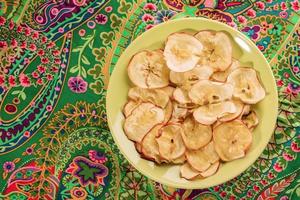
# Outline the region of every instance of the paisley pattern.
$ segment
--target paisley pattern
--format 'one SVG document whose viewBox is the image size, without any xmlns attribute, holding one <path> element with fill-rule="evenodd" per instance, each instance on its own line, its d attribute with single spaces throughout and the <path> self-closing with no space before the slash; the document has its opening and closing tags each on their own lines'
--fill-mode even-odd
<svg viewBox="0 0 300 200">
<path fill-rule="evenodd" d="M 291 200 L 300 198 L 299 158 L 300 146 L 300 96 L 299 41 L 300 37 L 299 12 L 300 7 L 299 0 L 282 1 L 276 0 L 262 0 L 258 1 L 242 0 L 157 0 L 119 0 L 115 1 L 105 0 L 38 0 L 34 1 L 16 0 L 0 1 L 0 190 L 0 199 L 119 199 L 242 199 L 270 199 Z M 141 174 L 130 165 L 119 151 L 112 138 L 106 122 L 105 99 L 106 91 L 110 76 L 118 59 L 124 50 L 136 37 L 160 23 L 183 17 L 204 17 L 225 23 L 247 35 L 263 53 L 270 63 L 277 82 L 279 97 L 279 113 L 273 137 L 262 154 L 251 167 L 234 179 L 218 186 L 199 190 L 187 190 L 165 186 L 154 182 Z"/>
</svg>

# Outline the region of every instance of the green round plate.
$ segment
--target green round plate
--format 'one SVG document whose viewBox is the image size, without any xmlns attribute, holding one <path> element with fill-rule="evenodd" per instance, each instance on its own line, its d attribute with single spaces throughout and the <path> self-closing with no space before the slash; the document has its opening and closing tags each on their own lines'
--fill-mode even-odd
<svg viewBox="0 0 300 200">
<path fill-rule="evenodd" d="M 266 146 L 273 133 L 277 117 L 278 99 L 277 91 L 275 81 L 270 67 L 267 61 L 257 47 L 246 36 L 234 29 L 224 24 L 215 21 L 199 18 L 184 18 L 170 21 L 159 25 L 147 31 L 134 40 L 122 54 L 117 63 L 110 79 L 107 94 L 107 100 L 106 104 L 107 110 L 108 123 L 115 142 L 127 160 L 139 171 L 143 174 L 156 181 L 173 187 L 190 189 L 205 188 L 223 183 L 237 176 L 248 168 L 260 155 Z M 211 30 L 222 31 L 229 35 L 232 41 L 233 47 L 233 57 L 237 59 L 245 65 L 254 67 L 258 71 L 260 75 L 267 94 L 264 100 L 258 103 L 254 108 L 258 115 L 260 120 L 258 127 L 254 130 L 253 137 L 253 142 L 245 157 L 234 161 L 222 164 L 217 173 L 214 175 L 205 179 L 201 179 L 190 181 L 181 178 L 179 173 L 180 165 L 168 165 L 160 166 L 153 163 L 140 157 L 135 148 L 133 143 L 125 135 L 122 128 L 124 120 L 122 112 L 122 108 L 127 100 L 127 92 L 132 85 L 127 74 L 127 65 L 133 55 L 141 50 L 163 48 L 165 40 L 169 34 L 176 32 L 182 32 L 195 33 L 201 30 Z"/>
</svg>

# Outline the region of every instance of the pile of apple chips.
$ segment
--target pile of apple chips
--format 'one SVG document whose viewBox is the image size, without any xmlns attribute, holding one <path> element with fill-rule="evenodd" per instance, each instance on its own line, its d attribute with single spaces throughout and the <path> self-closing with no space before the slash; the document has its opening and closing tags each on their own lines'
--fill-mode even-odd
<svg viewBox="0 0 300 200">
<path fill-rule="evenodd" d="M 191 179 L 199 177 L 203 178 L 213 175 L 218 170 L 220 163 L 230 161 L 244 157 L 252 142 L 252 132 L 259 122 L 257 115 L 251 106 L 262 100 L 265 96 L 265 91 L 260 82 L 257 72 L 252 68 L 240 65 L 239 61 L 232 57 L 232 46 L 229 38 L 224 32 L 206 31 L 201 31 L 194 35 L 186 33 L 173 33 L 167 37 L 164 49 L 150 50 L 144 50 L 134 55 L 128 66 L 128 75 L 135 87 L 130 88 L 128 95 L 128 102 L 124 106 L 123 111 L 125 118 L 124 131 L 128 138 L 134 142 L 137 150 L 143 158 L 148 159 L 157 163 L 181 164 L 180 176 L 184 178 Z"/>
</svg>

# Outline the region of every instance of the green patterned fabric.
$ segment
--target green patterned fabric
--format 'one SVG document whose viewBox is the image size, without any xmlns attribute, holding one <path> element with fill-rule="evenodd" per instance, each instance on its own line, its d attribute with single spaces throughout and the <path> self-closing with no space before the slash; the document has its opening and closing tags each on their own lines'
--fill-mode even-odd
<svg viewBox="0 0 300 200">
<path fill-rule="evenodd" d="M 300 199 L 299 155 L 300 149 L 300 76 L 299 63 L 300 53 L 299 0 L 263 0 L 259 1 L 249 0 L 120 0 L 0 0 L 0 199 L 142 199 L 268 199 L 293 200 Z M 274 135 L 265 150 L 255 163 L 239 176 L 221 185 L 201 190 L 188 190 L 171 188 L 154 182 L 141 174 L 128 163 L 116 146 L 109 131 L 106 120 L 105 102 L 106 90 L 110 76 L 118 59 L 126 47 L 138 36 L 149 29 L 165 21 L 189 16 L 194 17 L 203 17 L 223 22 L 237 29 L 249 37 L 257 46 L 269 61 L 277 81 L 279 96 L 279 113 Z"/>
</svg>

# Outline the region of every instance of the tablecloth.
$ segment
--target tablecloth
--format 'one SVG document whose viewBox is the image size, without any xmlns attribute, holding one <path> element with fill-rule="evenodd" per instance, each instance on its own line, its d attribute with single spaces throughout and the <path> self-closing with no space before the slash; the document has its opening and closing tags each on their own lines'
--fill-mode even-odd
<svg viewBox="0 0 300 200">
<path fill-rule="evenodd" d="M 264 0 L 260 1 L 248 0 L 119 0 L 0 0 L 0 180 L 0 199 L 142 199 L 268 199 L 293 200 L 300 199 L 299 157 L 300 147 L 300 82 L 299 61 L 300 55 L 299 0 Z M 211 188 L 194 190 L 176 189 L 157 183 L 142 175 L 129 164 L 120 152 L 114 142 L 106 122 L 105 99 L 108 82 L 115 65 L 125 48 L 140 34 L 165 21 L 188 16 L 209 18 L 223 22 L 237 29 L 249 37 L 263 53 L 271 65 L 277 83 L 279 95 L 279 114 L 273 137 L 257 161 L 242 174 L 230 181 Z"/>
</svg>

